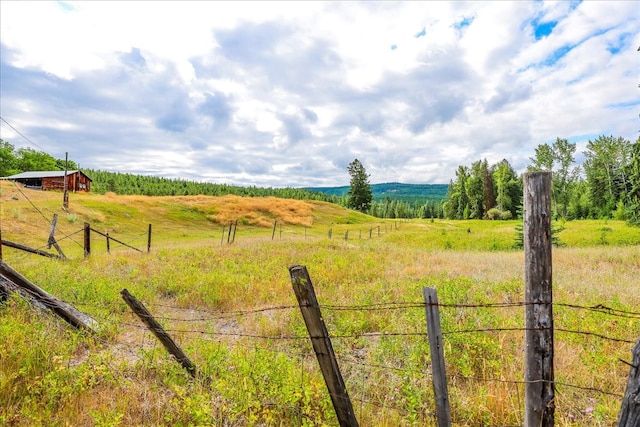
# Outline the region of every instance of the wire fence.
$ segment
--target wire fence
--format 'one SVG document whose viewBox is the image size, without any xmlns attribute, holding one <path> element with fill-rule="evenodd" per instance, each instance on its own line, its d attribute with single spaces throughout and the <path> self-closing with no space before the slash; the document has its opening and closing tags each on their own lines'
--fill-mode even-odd
<svg viewBox="0 0 640 427">
<path fill-rule="evenodd" d="M 430 374 L 428 355 L 419 358 L 423 364 L 402 363 L 402 355 L 424 352 L 427 339 L 426 328 L 414 322 L 411 330 L 358 331 L 346 333 L 337 331 L 329 324 L 329 334 L 336 348 L 336 357 L 345 372 L 346 381 L 360 418 L 373 409 L 389 411 L 400 417 L 410 417 L 418 413 L 422 420 L 434 418 L 429 389 Z M 146 304 L 167 332 L 197 349 L 199 341 L 214 342 L 235 348 L 243 348 L 253 354 L 263 352 L 277 353 L 288 360 L 296 360 L 303 377 L 318 369 L 313 366 L 314 354 L 307 343 L 310 339 L 306 333 L 291 333 L 289 328 L 270 334 L 243 330 L 242 323 L 252 324 L 279 313 L 291 317 L 299 316 L 299 305 L 283 305 L 241 310 L 218 311 L 152 302 Z M 568 419 L 587 417 L 592 407 L 586 406 L 598 396 L 622 400 L 622 383 L 616 391 L 574 380 L 558 371 L 559 380 L 554 381 L 557 397 L 556 410 Z M 493 389 L 501 388 L 516 402 L 522 399 L 524 382 L 523 376 L 512 377 L 481 375 L 476 372 L 466 374 L 455 368 L 447 376 L 456 396 L 458 386 L 466 393 L 486 389 L 490 383 Z M 322 304 L 320 309 L 339 324 L 339 318 L 332 315 L 345 316 L 352 313 L 396 311 L 417 319 L 427 306 L 423 301 L 403 301 L 371 304 L 343 305 Z M 95 319 L 103 323 L 116 323 L 119 330 L 138 330 L 140 341 L 104 342 L 109 346 L 118 345 L 127 360 L 159 347 L 145 326 L 137 320 L 117 319 L 96 314 Z M 556 302 L 553 309 L 601 315 L 613 318 L 640 319 L 640 312 L 617 309 L 604 304 L 584 305 Z M 561 343 L 565 334 L 613 343 L 624 352 L 637 340 L 631 333 L 625 336 L 614 336 L 597 331 L 568 329 L 556 326 L 555 331 L 560 333 L 556 343 Z M 521 309 L 532 303 L 522 302 L 502 303 L 501 302 L 478 304 L 438 303 L 445 319 L 462 311 Z M 513 334 L 523 333 L 527 328 L 509 327 L 480 327 L 473 329 L 447 329 L 442 331 L 446 344 L 449 336 L 474 334 L 479 336 L 510 335 L 514 341 L 519 340 Z M 366 349 L 386 339 L 397 339 L 404 343 L 403 354 L 392 354 L 392 344 L 384 352 L 384 358 L 394 361 L 390 363 L 370 361 Z M 409 401 L 410 393 L 397 390 L 384 398 L 375 391 L 381 378 L 391 381 L 399 387 L 420 387 L 421 391 L 413 391 L 425 401 L 417 403 Z M 123 302 L 104 303 L 99 306 L 87 301 L 71 302 L 89 313 L 124 312 L 128 310 Z M 457 419 L 454 412 L 454 424 L 469 425 L 469 419 Z M 457 354 L 446 354 L 447 361 L 456 359 Z M 216 327 L 222 322 L 232 326 L 226 329 Z M 300 387 L 306 387 L 305 380 L 301 378 Z M 414 350 L 407 350 L 406 346 L 415 346 Z M 492 360 L 493 364 L 504 363 L 498 360 Z M 354 339 L 360 343 L 354 348 Z M 585 391 L 591 397 L 585 398 Z"/>
</svg>

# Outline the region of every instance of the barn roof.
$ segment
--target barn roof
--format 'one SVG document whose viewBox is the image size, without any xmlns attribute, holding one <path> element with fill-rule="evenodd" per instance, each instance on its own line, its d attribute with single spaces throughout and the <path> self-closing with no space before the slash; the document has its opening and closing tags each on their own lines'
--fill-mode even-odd
<svg viewBox="0 0 640 427">
<path fill-rule="evenodd" d="M 65 171 L 30 171 L 28 172 L 24 172 L 4 178 L 10 180 L 18 179 L 41 178 L 45 178 L 64 177 Z M 71 170 L 67 172 L 67 176 L 79 172 L 88 177 L 87 178 L 92 181 L 88 176 L 79 170 Z"/>
</svg>

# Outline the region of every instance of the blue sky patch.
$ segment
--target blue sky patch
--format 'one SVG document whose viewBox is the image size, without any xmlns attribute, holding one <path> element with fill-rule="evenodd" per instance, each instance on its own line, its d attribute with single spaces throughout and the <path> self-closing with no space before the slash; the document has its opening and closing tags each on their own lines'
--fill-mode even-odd
<svg viewBox="0 0 640 427">
<path fill-rule="evenodd" d="M 397 49 L 397 45 L 396 44 L 392 44 L 390 47 L 391 50 L 395 50 Z"/>
<path fill-rule="evenodd" d="M 618 37 L 616 41 L 608 45 L 607 49 L 612 55 L 616 55 L 628 45 L 633 34 L 627 33 L 623 33 Z"/>
<path fill-rule="evenodd" d="M 542 23 L 536 20 L 532 21 L 532 25 L 534 28 L 534 35 L 536 40 L 539 40 L 550 35 L 556 26 L 558 22 L 556 21 L 550 21 Z"/>
<path fill-rule="evenodd" d="M 464 17 L 462 20 L 454 24 L 454 28 L 458 30 L 461 30 L 465 28 L 466 27 L 470 26 L 474 19 L 474 17 Z"/>
<path fill-rule="evenodd" d="M 557 49 L 553 52 L 544 60 L 542 64 L 546 66 L 550 66 L 554 65 L 568 53 L 572 50 L 574 46 L 565 45 Z"/>
<path fill-rule="evenodd" d="M 415 34 L 415 38 L 417 38 L 424 37 L 426 34 L 426 28 L 423 28 L 421 31 Z"/>
</svg>

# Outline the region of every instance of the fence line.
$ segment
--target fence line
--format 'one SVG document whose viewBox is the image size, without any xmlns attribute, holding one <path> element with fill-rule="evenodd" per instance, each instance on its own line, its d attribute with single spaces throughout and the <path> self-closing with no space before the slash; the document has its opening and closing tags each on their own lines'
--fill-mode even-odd
<svg viewBox="0 0 640 427">
<path fill-rule="evenodd" d="M 187 309 L 196 312 L 214 314 L 211 316 L 185 319 L 177 317 L 158 317 L 161 321 L 174 322 L 205 322 L 213 320 L 258 315 L 274 311 L 296 310 L 299 305 L 285 305 L 264 307 L 248 310 L 226 311 L 221 312 L 202 309 Z M 241 338 L 272 341 L 277 340 L 307 340 L 309 336 L 288 336 L 251 334 L 228 332 L 213 332 L 195 329 L 190 330 L 167 328 L 167 332 L 178 334 L 195 334 L 209 338 Z M 345 363 L 370 369 L 389 371 L 405 374 L 414 374 L 424 378 L 429 374 L 427 370 L 409 368 L 362 362 L 350 354 L 338 355 L 338 360 Z M 331 338 L 355 338 L 400 337 L 404 336 L 423 337 L 427 334 L 423 332 L 380 332 L 382 333 L 336 334 Z M 527 381 L 498 378 L 483 378 L 449 373 L 448 378 L 466 381 L 485 382 L 496 382 L 523 386 Z M 441 308 L 462 308 L 472 310 L 510 308 L 515 304 L 492 303 L 478 304 L 462 304 L 440 303 Z M 557 303 L 555 304 L 574 310 L 587 310 L 613 317 L 618 317 L 620 313 L 637 315 L 635 312 L 623 310 L 612 312 L 608 310 L 602 311 L 603 305 L 599 304 L 592 306 L 578 306 L 571 304 Z M 559 394 L 564 395 L 562 388 L 569 388 L 597 393 L 620 399 L 620 394 L 594 387 L 588 387 L 555 380 L 555 385 L 560 388 Z M 362 403 L 405 413 L 406 409 L 363 397 L 357 392 L 353 397 L 354 402 Z M 476 330 L 450 331 L 447 334 L 462 333 L 479 333 L 509 331 L 522 331 L 523 328 L 480 328 Z M 399 302 L 397 303 L 384 303 L 398 310 L 410 310 L 426 307 L 425 303 L 413 303 Z M 566 331 L 579 333 L 613 341 L 627 343 L 631 341 L 583 331 Z M 325 305 L 323 309 L 331 307 L 344 311 L 361 309 L 364 305 L 344 306 Z M 132 355 L 139 355 L 140 347 L 118 344 Z M 146 330 L 144 326 L 138 323 L 118 321 L 118 325 Z M 186 308 L 168 304 L 146 304 L 150 307 L 160 307 L 184 310 Z M 369 308 L 382 310 L 381 304 L 370 304 Z M 100 308 L 99 304 L 83 303 L 87 307 Z M 113 321 L 99 316 L 92 316 L 99 321 Z M 308 358 L 314 355 L 310 352 L 297 355 Z M 116 305 L 103 303 L 102 307 Z M 117 305 L 125 306 L 120 300 Z M 286 355 L 291 356 L 291 352 L 287 350 Z M 104 345 L 111 345 L 107 342 L 103 341 Z M 429 417 L 434 414 L 422 414 Z"/>
</svg>

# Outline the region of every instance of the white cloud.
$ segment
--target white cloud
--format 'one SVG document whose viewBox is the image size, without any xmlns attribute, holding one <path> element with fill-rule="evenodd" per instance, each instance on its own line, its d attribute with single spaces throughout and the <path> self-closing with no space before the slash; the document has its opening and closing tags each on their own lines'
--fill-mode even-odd
<svg viewBox="0 0 640 427">
<path fill-rule="evenodd" d="M 86 167 L 251 185 L 343 185 L 349 182 L 346 166 L 355 156 L 362 160 L 373 182 L 448 182 L 458 165 L 486 158 L 493 163 L 505 158 L 522 171 L 537 144 L 561 138 L 578 139 L 594 134 L 611 134 L 631 139 L 637 138 L 639 13 L 635 2 L 66 2 L 2 2 L 0 8 L 2 85 L 0 104 L 3 118 L 57 158 L 69 150 L 71 158 Z M 30 145 L 3 123 L 0 137 L 17 146 Z M 535 38 L 535 25 L 549 23 L 550 34 Z"/>
</svg>

